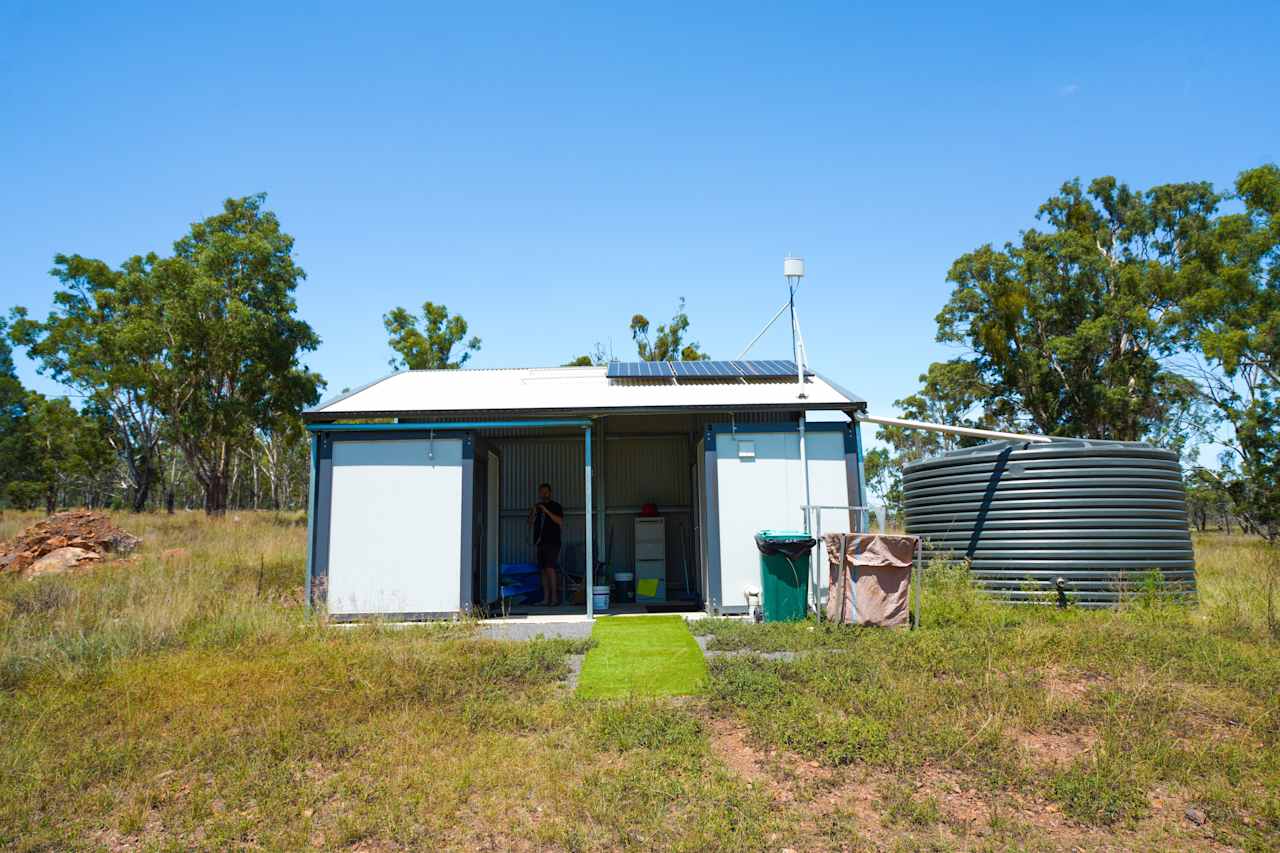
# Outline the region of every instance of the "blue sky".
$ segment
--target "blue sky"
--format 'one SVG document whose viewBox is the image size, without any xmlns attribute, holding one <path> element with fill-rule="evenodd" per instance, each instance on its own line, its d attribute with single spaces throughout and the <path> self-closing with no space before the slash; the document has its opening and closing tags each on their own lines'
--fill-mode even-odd
<svg viewBox="0 0 1280 853">
<path fill-rule="evenodd" d="M 222 3 L 203 6 L 6 3 L 0 10 L 0 308 L 21 303 L 42 317 L 50 305 L 52 255 L 77 252 L 117 264 L 132 253 L 167 250 L 192 221 L 216 212 L 223 197 L 267 191 L 309 276 L 297 293 L 302 313 L 324 340 L 308 360 L 337 391 L 388 372 L 383 312 L 431 299 L 463 314 L 484 342 L 476 367 L 558 364 L 602 341 L 630 355 L 627 321 L 637 310 L 664 321 L 684 295 L 695 338 L 715 357 L 734 357 L 785 298 L 780 261 L 789 252 L 808 259 L 800 309 L 812 363 L 887 414 L 931 361 L 952 353 L 934 342 L 934 316 L 947 297 L 946 270 L 959 254 L 1032 225 L 1035 208 L 1067 178 L 1113 174 L 1135 186 L 1196 178 L 1227 185 L 1241 169 L 1280 159 L 1280 37 L 1275 4 L 1153 4 L 1148 10 L 1118 11 L 1110 4 L 976 6 L 656 4 L 569 7 L 345 4 L 291 9 Z M 759 356 L 786 357 L 790 341 L 781 325 L 755 351 Z M 58 390 L 18 354 L 21 379 L 46 393 Z"/>
</svg>

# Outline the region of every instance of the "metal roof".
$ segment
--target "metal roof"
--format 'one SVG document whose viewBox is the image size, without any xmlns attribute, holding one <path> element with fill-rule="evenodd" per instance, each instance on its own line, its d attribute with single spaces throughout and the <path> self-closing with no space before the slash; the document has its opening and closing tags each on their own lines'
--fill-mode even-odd
<svg viewBox="0 0 1280 853">
<path fill-rule="evenodd" d="M 673 378 L 665 380 L 608 378 L 606 367 L 575 367 L 502 369 L 412 370 L 399 372 L 324 402 L 302 414 L 308 422 L 361 417 L 435 417 L 486 413 L 532 415 L 607 414 L 699 411 L 798 410 L 865 410 L 865 401 L 815 373 L 805 381 L 805 398 L 799 398 L 795 379 L 729 379 Z"/>
</svg>

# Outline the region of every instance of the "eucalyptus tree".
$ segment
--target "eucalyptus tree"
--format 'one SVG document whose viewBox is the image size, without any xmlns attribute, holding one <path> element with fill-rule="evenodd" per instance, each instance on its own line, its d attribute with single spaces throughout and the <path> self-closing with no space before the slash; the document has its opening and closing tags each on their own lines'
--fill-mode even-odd
<svg viewBox="0 0 1280 853">
<path fill-rule="evenodd" d="M 81 395 L 87 405 L 102 413 L 112 425 L 107 438 L 125 469 L 130 487 L 130 504 L 135 512 L 145 508 L 159 476 L 159 448 L 164 419 L 155 401 L 151 378 L 163 359 L 163 341 L 138 319 L 153 310 L 152 274 L 158 259 L 155 254 L 131 257 L 115 270 L 102 260 L 58 254 L 51 273 L 62 286 L 54 292 L 54 307 L 44 321 L 31 320 L 25 307 L 13 308 L 11 338 L 35 360 L 39 371 Z"/>
<path fill-rule="evenodd" d="M 395 354 L 389 362 L 393 369 L 456 369 L 464 366 L 474 352 L 481 348 L 481 339 L 474 336 L 467 338 L 468 324 L 461 315 L 451 315 L 445 305 L 426 301 L 422 307 L 422 321 L 420 326 L 419 318 L 402 307 L 395 307 L 383 317 L 384 326 L 390 335 L 389 344 Z M 455 360 L 454 348 L 461 346 L 461 353 Z"/>
<path fill-rule="evenodd" d="M 0 317 L 0 501 L 12 501 L 11 487 L 22 481 L 28 470 L 30 460 L 33 454 L 27 417 L 30 398 L 17 375 L 7 334 L 7 323 Z M 18 492 L 24 487 L 17 487 Z"/>
<path fill-rule="evenodd" d="M 646 361 L 694 361 L 708 359 L 707 355 L 696 341 L 685 342 L 690 322 L 685 309 L 685 300 L 682 296 L 678 302 L 674 315 L 669 323 L 658 325 L 651 338 L 649 319 L 640 313 L 632 317 L 629 327 L 640 358 Z"/>
<path fill-rule="evenodd" d="M 105 439 L 105 430 L 92 414 L 81 414 L 64 398 L 50 398 L 30 391 L 27 416 L 32 454 L 28 460 L 24 479 L 33 495 L 38 494 L 47 512 L 52 513 L 61 505 L 94 503 L 98 494 L 103 471 L 110 468 L 112 449 Z"/>
<path fill-rule="evenodd" d="M 277 216 L 264 208 L 265 195 L 227 199 L 221 212 L 191 226 L 189 233 L 174 244 L 174 256 L 156 261 L 148 279 L 152 299 L 138 317 L 139 337 L 150 346 L 158 346 L 162 357 L 148 364 L 147 386 L 158 408 L 169 418 L 173 437 L 205 495 L 205 511 L 214 514 L 226 511 L 230 474 L 237 455 L 255 444 L 255 430 L 269 429 L 318 400 L 323 380 L 300 363 L 300 356 L 318 347 L 319 339 L 313 329 L 296 315 L 295 290 L 306 274 L 293 260 L 293 238 L 281 229 Z"/>
<path fill-rule="evenodd" d="M 1241 172 L 1235 183 L 1234 210 L 1221 214 L 1188 250 L 1189 261 L 1180 269 L 1178 303 L 1165 320 L 1188 352 L 1187 373 L 1198 383 L 1220 421 L 1229 428 L 1221 439 L 1228 449 L 1227 463 L 1214 475 L 1230 497 L 1237 514 L 1254 530 L 1272 540 L 1280 539 L 1280 167 L 1270 164 Z"/>
<path fill-rule="evenodd" d="M 1082 187 L 1078 180 L 1067 183 L 1038 210 L 1046 229 L 1030 229 L 998 250 L 989 243 L 956 259 L 947 277 L 956 286 L 938 318 L 938 340 L 966 347 L 978 380 L 989 392 L 983 405 L 987 415 L 1051 435 L 1137 440 L 1168 419 L 1169 412 L 1190 404 L 1188 386 L 1165 364 L 1173 343 L 1164 316 L 1174 304 L 1184 247 L 1208 230 L 1220 197 L 1208 183 L 1170 184 L 1139 193 L 1107 176 Z"/>
</svg>

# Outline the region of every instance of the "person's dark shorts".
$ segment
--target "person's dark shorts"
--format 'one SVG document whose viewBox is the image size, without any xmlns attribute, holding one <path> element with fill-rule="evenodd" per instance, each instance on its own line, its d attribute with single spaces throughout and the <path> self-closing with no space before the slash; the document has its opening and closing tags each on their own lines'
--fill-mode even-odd
<svg viewBox="0 0 1280 853">
<path fill-rule="evenodd" d="M 559 543 L 546 543 L 537 545 L 537 565 L 539 569 L 550 567 L 558 570 L 560 547 Z"/>
</svg>

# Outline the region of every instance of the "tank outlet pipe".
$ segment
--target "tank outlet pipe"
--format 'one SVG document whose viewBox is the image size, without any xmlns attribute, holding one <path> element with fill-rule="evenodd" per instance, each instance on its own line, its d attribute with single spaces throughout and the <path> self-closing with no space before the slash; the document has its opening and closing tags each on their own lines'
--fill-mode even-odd
<svg viewBox="0 0 1280 853">
<path fill-rule="evenodd" d="M 982 438 L 1026 441 L 1036 443 L 1051 443 L 1054 439 L 1048 436 L 1032 434 L 1025 434 L 947 425 L 914 420 L 890 417 L 874 416 L 862 413 L 854 415 L 858 421 L 885 425 Z"/>
</svg>

